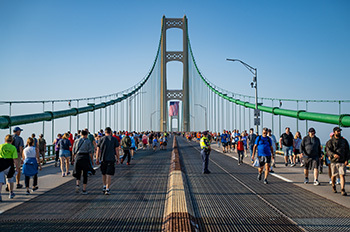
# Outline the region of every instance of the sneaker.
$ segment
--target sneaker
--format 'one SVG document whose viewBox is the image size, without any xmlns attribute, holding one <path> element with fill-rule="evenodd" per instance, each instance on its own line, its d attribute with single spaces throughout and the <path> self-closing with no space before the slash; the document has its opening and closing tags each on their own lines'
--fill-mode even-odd
<svg viewBox="0 0 350 232">
<path fill-rule="evenodd" d="M 320 185 L 319 181 L 317 180 L 315 180 L 314 183 L 315 186 Z"/>
<path fill-rule="evenodd" d="M 65 173 L 64 174 L 63 172 L 62 177 L 65 177 Z"/>
<path fill-rule="evenodd" d="M 285 163 L 286 168 L 288 165 L 288 163 Z"/>
<path fill-rule="evenodd" d="M 332 180 L 330 178 L 329 183 L 331 186 L 332 184 Z"/>
<path fill-rule="evenodd" d="M 292 163 L 291 166 L 292 167 L 296 166 L 296 164 L 294 163 Z"/>
<path fill-rule="evenodd" d="M 264 184 L 268 184 L 268 183 L 267 179 L 264 179 Z"/>
<path fill-rule="evenodd" d="M 333 185 L 332 188 L 333 193 L 337 193 L 336 186 L 337 185 Z"/>
<path fill-rule="evenodd" d="M 271 169 L 270 173 L 274 173 L 273 169 L 272 171 Z"/>
<path fill-rule="evenodd" d="M 308 184 L 309 183 L 309 179 L 307 178 L 304 179 L 304 184 Z"/>
<path fill-rule="evenodd" d="M 103 192 L 105 195 L 106 190 L 106 186 L 104 186 L 103 188 Z"/>
<path fill-rule="evenodd" d="M 110 191 L 111 190 L 107 189 L 106 188 L 105 195 L 110 195 Z"/>
<path fill-rule="evenodd" d="M 78 193 L 80 192 L 80 187 L 77 185 L 75 189 L 75 192 Z"/>
<path fill-rule="evenodd" d="M 343 196 L 347 196 L 347 194 L 343 188 L 341 191 L 341 195 Z"/>
<path fill-rule="evenodd" d="M 32 190 L 33 192 L 37 190 L 38 188 L 38 186 L 36 186 L 32 188 Z"/>
<path fill-rule="evenodd" d="M 88 195 L 88 192 L 85 190 L 83 190 L 82 193 L 82 195 Z"/>
<path fill-rule="evenodd" d="M 302 163 L 301 162 L 300 167 L 303 167 L 305 165 Z"/>
<path fill-rule="evenodd" d="M 338 177 L 336 180 L 336 185 L 340 185 L 340 179 Z"/>
<path fill-rule="evenodd" d="M 17 184 L 17 189 L 19 189 L 23 187 L 23 185 L 21 184 Z"/>
<path fill-rule="evenodd" d="M 26 195 L 30 195 L 30 191 L 28 190 L 26 190 Z"/>
<path fill-rule="evenodd" d="M 257 179 L 260 181 L 262 178 L 262 174 L 258 174 Z"/>
<path fill-rule="evenodd" d="M 125 164 L 130 165 L 130 163 L 128 162 Z"/>
<path fill-rule="evenodd" d="M 70 172 L 67 172 L 66 176 L 67 174 L 67 176 L 71 174 Z"/>
<path fill-rule="evenodd" d="M 13 192 L 12 191 L 9 195 L 9 198 L 12 199 L 15 197 L 15 193 Z"/>
</svg>

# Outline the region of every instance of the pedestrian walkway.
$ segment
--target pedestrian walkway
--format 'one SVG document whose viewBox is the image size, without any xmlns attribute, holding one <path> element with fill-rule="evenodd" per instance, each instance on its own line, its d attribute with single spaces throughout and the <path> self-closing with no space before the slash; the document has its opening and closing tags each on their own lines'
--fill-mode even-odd
<svg viewBox="0 0 350 232">
<path fill-rule="evenodd" d="M 184 139 L 179 139 L 180 154 L 181 154 L 185 169 L 191 198 L 193 205 L 194 216 L 198 219 L 199 228 L 203 231 L 296 231 L 304 230 L 309 231 L 350 231 L 350 209 L 344 206 L 329 200 L 316 194 L 273 176 L 269 176 L 269 184 L 264 185 L 262 181 L 257 181 L 257 170 L 250 165 L 252 164 L 237 166 L 237 161 L 228 155 L 222 153 L 215 150 L 211 153 L 210 157 L 209 168 L 212 174 L 206 175 L 201 174 L 201 166 L 197 164 L 202 162 L 199 153 L 199 145 L 195 142 L 189 142 Z"/>
<path fill-rule="evenodd" d="M 278 178 L 284 181 L 292 183 L 300 187 L 310 191 L 319 195 L 349 208 L 350 208 L 350 200 L 349 196 L 345 197 L 341 196 L 340 191 L 340 185 L 337 185 L 338 192 L 336 195 L 332 191 L 330 183 L 329 185 L 328 167 L 326 166 L 323 167 L 323 173 L 319 175 L 320 186 L 313 186 L 313 172 L 309 172 L 309 176 L 310 184 L 304 184 L 304 168 L 298 164 L 294 167 L 290 167 L 289 164 L 286 168 L 284 161 L 284 157 L 281 155 L 276 155 L 276 168 L 274 168 L 275 173 L 270 173 L 270 175 Z M 227 156 L 232 157 L 235 163 L 238 158 L 237 153 L 233 151 L 229 153 L 221 153 Z M 244 158 L 244 163 L 251 167 L 250 158 L 250 154 L 248 153 L 246 154 L 249 156 Z M 349 176 L 346 181 L 345 189 L 350 193 L 350 181 Z M 223 151 L 217 144 L 212 144 L 213 149 L 219 152 Z"/>
<path fill-rule="evenodd" d="M 102 194 L 102 179 L 99 169 L 95 176 L 89 177 L 88 185 L 87 189 L 89 193 L 88 195 L 77 194 L 74 192 L 75 186 L 75 182 L 73 179 L 36 197 L 1 214 L 0 219 L 0 231 L 96 231 L 100 230 L 109 231 L 160 231 L 162 226 L 163 220 L 164 204 L 167 188 L 167 182 L 170 164 L 170 157 L 171 149 L 154 152 L 150 150 L 138 151 L 130 165 L 117 165 L 116 174 L 112 179 L 111 194 L 107 196 Z"/>
<path fill-rule="evenodd" d="M 237 160 L 233 159 L 231 153 L 224 154 L 214 149 L 210 155 L 209 168 L 211 174 L 202 174 L 202 164 L 198 142 L 190 142 L 182 137 L 178 137 L 178 158 L 174 157 L 171 148 L 154 152 L 150 150 L 140 150 L 136 154 L 130 165 L 116 165 L 116 174 L 112 180 L 111 195 L 103 195 L 101 175 L 99 169 L 96 175 L 89 178 L 88 187 L 89 195 L 75 194 L 75 180 L 60 177 L 60 173 L 48 175 L 58 176 L 66 181 L 42 194 L 38 194 L 32 198 L 0 214 L 0 231 L 102 231 L 163 231 L 167 215 L 172 212 L 171 216 L 178 217 L 186 217 L 190 219 L 190 231 L 346 231 L 350 231 L 350 209 L 344 206 L 275 176 L 269 176 L 269 184 L 264 185 L 262 181 L 257 181 L 257 171 L 249 164 L 237 165 Z M 181 210 L 181 215 L 170 209 L 166 214 L 168 198 L 171 194 L 173 199 L 181 199 L 169 203 L 182 205 L 186 200 L 186 207 L 174 207 Z M 174 181 L 172 186 L 169 176 L 175 176 L 171 170 L 180 171 L 184 181 Z M 171 231 L 176 231 L 177 227 L 176 223 L 171 225 Z M 49 165 L 45 168 L 56 170 L 57 168 Z M 184 194 L 179 197 L 173 195 L 179 193 Z M 179 160 L 172 165 L 174 158 Z M 275 172 L 281 171 L 277 167 Z"/>
</svg>

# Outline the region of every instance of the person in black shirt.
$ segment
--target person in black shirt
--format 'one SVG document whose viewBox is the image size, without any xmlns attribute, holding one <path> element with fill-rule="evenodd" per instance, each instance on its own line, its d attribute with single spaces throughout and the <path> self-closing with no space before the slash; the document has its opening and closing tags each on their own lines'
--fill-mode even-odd
<svg viewBox="0 0 350 232">
<path fill-rule="evenodd" d="M 115 163 L 119 164 L 119 144 L 118 140 L 114 137 L 112 135 L 112 131 L 110 127 L 105 128 L 105 136 L 100 139 L 97 146 L 96 155 L 96 164 L 99 164 L 101 158 L 101 168 L 103 183 L 103 192 L 106 196 L 110 194 L 109 186 L 110 188 L 111 182 L 111 178 L 115 173 Z"/>
<path fill-rule="evenodd" d="M 288 166 L 288 158 L 290 158 L 292 167 L 296 165 L 292 162 L 292 157 L 294 145 L 294 140 L 293 135 L 290 131 L 290 127 L 286 127 L 286 132 L 282 134 L 279 141 L 280 147 L 281 148 L 283 149 L 285 161 L 285 166 Z"/>
<path fill-rule="evenodd" d="M 314 136 L 316 132 L 314 128 L 310 128 L 309 131 L 308 135 L 303 138 L 300 148 L 301 156 L 303 158 L 304 164 L 304 171 L 305 177 L 304 184 L 307 184 L 309 181 L 308 176 L 309 170 L 314 170 L 314 185 L 320 185 L 320 184 L 318 180 L 318 169 L 320 164 L 320 160 L 322 152 L 322 148 L 321 143 L 318 137 Z"/>
</svg>

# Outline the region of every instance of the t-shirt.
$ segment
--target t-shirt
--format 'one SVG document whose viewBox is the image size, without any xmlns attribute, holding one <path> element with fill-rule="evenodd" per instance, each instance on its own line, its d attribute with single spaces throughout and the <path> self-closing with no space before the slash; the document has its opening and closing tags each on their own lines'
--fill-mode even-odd
<svg viewBox="0 0 350 232">
<path fill-rule="evenodd" d="M 294 139 L 292 133 L 286 134 L 287 133 L 283 133 L 281 136 L 282 140 L 282 145 L 289 147 L 293 146 L 293 141 Z"/>
<path fill-rule="evenodd" d="M 271 140 L 268 136 L 264 137 L 262 136 L 258 136 L 256 139 L 255 143 L 257 146 L 258 156 L 271 156 L 271 147 L 272 143 Z"/>
<path fill-rule="evenodd" d="M 240 133 L 234 133 L 235 139 L 234 139 L 236 143 L 238 140 L 240 139 L 238 138 L 240 135 Z"/>
<path fill-rule="evenodd" d="M 23 154 L 25 158 L 25 159 L 30 158 L 36 158 L 36 150 L 34 146 L 28 146 L 30 147 L 26 147 L 23 151 Z"/>
<path fill-rule="evenodd" d="M 24 147 L 24 143 L 22 137 L 21 137 L 16 134 L 14 134 L 13 137 L 13 142 L 12 144 L 16 147 L 17 151 L 18 152 L 19 152 L 19 148 L 22 147 L 22 148 Z"/>
<path fill-rule="evenodd" d="M 0 158 L 11 159 L 17 159 L 18 157 L 17 150 L 15 146 L 11 144 L 5 143 L 0 145 Z"/>
<path fill-rule="evenodd" d="M 116 153 L 115 148 L 119 147 L 119 143 L 118 140 L 111 135 L 107 136 L 105 136 L 100 139 L 97 145 L 101 150 L 101 161 L 110 162 L 115 162 L 115 157 Z"/>
<path fill-rule="evenodd" d="M 67 139 L 61 139 L 58 143 L 59 149 L 62 150 L 69 150 L 70 148 L 70 146 L 72 146 L 71 142 Z"/>
<path fill-rule="evenodd" d="M 45 139 L 41 138 L 40 137 L 38 141 L 39 143 L 39 151 L 44 151 L 45 149 L 46 142 Z"/>
<path fill-rule="evenodd" d="M 221 142 L 223 143 L 227 142 L 227 134 L 221 134 L 220 138 L 221 136 Z"/>
<path fill-rule="evenodd" d="M 93 146 L 93 141 L 95 140 L 93 135 L 92 134 L 88 134 L 87 139 L 88 137 L 88 139 L 91 143 Z"/>
<path fill-rule="evenodd" d="M 277 141 L 275 136 L 272 134 L 268 137 L 270 137 L 272 144 L 273 150 L 276 151 L 276 145 Z"/>
<path fill-rule="evenodd" d="M 321 157 L 321 144 L 319 138 L 315 137 L 317 136 L 311 137 L 308 135 L 304 137 L 301 143 L 301 152 L 303 153 L 304 157 L 314 158 Z"/>
<path fill-rule="evenodd" d="M 255 144 L 256 137 L 257 137 L 255 133 L 252 133 L 248 135 L 249 142 L 249 146 L 251 146 Z"/>
</svg>

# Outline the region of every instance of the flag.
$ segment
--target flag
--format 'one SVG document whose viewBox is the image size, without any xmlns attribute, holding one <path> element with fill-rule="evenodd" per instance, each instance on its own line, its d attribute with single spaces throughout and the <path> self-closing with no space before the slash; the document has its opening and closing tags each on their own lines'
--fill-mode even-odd
<svg viewBox="0 0 350 232">
<path fill-rule="evenodd" d="M 169 113 L 170 118 L 172 116 L 178 116 L 179 108 L 179 103 L 178 101 L 176 102 L 170 102 Z"/>
</svg>

